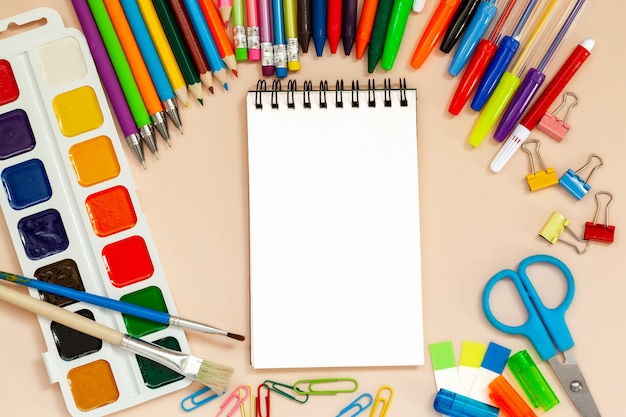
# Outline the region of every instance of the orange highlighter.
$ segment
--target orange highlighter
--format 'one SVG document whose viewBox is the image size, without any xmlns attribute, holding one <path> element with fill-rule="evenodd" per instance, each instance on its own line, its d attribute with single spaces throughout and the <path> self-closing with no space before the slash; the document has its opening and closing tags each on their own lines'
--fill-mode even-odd
<svg viewBox="0 0 626 417">
<path fill-rule="evenodd" d="M 453 14 L 460 4 L 460 0 L 441 0 L 429 22 L 416 47 L 410 62 L 412 67 L 419 69 L 435 46 L 439 41 L 443 35 L 451 19 Z"/>
</svg>

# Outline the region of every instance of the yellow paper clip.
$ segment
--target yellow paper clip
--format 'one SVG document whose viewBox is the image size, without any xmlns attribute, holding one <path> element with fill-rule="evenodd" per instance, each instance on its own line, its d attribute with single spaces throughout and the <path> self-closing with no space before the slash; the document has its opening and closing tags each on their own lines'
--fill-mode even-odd
<svg viewBox="0 0 626 417">
<path fill-rule="evenodd" d="M 385 417 L 390 403 L 393 398 L 394 393 L 393 389 L 389 386 L 384 385 L 380 387 L 375 397 L 369 417 Z M 380 403 L 381 407 L 379 414 L 376 414 L 379 405 Z M 387 390 L 388 394 L 385 398 L 382 394 Z"/>
<path fill-rule="evenodd" d="M 575 248 L 578 253 L 582 255 L 586 251 L 589 241 L 580 238 L 572 231 L 568 228 L 569 220 L 557 211 L 554 211 L 539 233 L 539 235 L 554 245 L 558 241 L 565 243 Z M 584 246 L 581 250 L 577 244 L 561 239 L 561 235 L 566 229 L 579 243 L 584 243 Z"/>
<path fill-rule="evenodd" d="M 218 417 L 225 411 L 232 401 L 236 401 L 234 403 L 226 415 L 227 417 L 231 417 L 236 411 L 241 409 L 244 405 L 244 401 L 250 396 L 251 387 L 247 385 L 240 385 L 234 389 L 220 406 L 220 410 L 215 417 Z"/>
<path fill-rule="evenodd" d="M 340 393 L 351 393 L 356 391 L 358 387 L 358 384 L 356 380 L 351 378 L 322 378 L 320 379 L 305 379 L 297 381 L 293 386 L 294 391 L 300 394 L 313 395 L 334 395 Z M 326 388 L 321 390 L 313 388 L 316 385 L 323 385 L 327 387 L 339 387 L 330 389 Z M 301 388 L 300 385 L 306 385 L 306 388 Z"/>
<path fill-rule="evenodd" d="M 348 412 L 355 408 L 355 412 L 348 417 L 354 417 L 358 415 L 365 410 L 371 405 L 373 400 L 371 394 L 367 393 L 363 393 L 350 403 L 342 409 L 336 417 L 341 417 L 346 416 Z"/>
<path fill-rule="evenodd" d="M 531 174 L 526 176 L 530 191 L 534 191 L 558 184 L 559 179 L 553 167 L 547 168 L 539 152 L 540 142 L 538 139 L 531 139 L 524 142 L 521 147 L 529 156 L 531 170 Z M 526 147 L 528 143 L 536 143 L 535 151 L 539 165 L 542 170 L 538 172 L 536 171 L 532 152 L 528 149 Z"/>
</svg>

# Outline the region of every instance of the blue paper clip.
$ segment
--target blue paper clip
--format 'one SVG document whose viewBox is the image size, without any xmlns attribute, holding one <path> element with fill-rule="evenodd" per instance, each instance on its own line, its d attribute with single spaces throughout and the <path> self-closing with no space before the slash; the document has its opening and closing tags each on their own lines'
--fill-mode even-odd
<svg viewBox="0 0 626 417">
<path fill-rule="evenodd" d="M 341 410 L 336 417 L 341 417 L 348 413 L 352 408 L 356 408 L 356 411 L 348 417 L 353 417 L 358 415 L 366 409 L 372 404 L 373 400 L 372 396 L 368 393 L 363 393 Z M 365 399 L 365 402 L 361 401 Z"/>
<path fill-rule="evenodd" d="M 594 171 L 603 165 L 602 159 L 597 154 L 591 154 L 588 159 L 587 163 L 575 171 L 568 169 L 566 173 L 559 179 L 559 183 L 577 199 L 580 200 L 584 197 L 591 188 L 588 181 Z M 589 165 L 594 157 L 598 159 L 600 162 L 592 168 L 589 174 L 584 181 L 578 174 Z"/>
<path fill-rule="evenodd" d="M 276 392 L 276 393 L 289 399 L 301 403 L 306 403 L 309 397 L 308 394 L 304 394 L 297 392 L 294 388 L 294 386 L 279 382 L 270 380 L 266 380 L 262 383 L 270 390 Z M 280 388 L 285 388 L 297 394 L 295 396 Z M 305 398 L 298 398 L 297 395 Z"/>
<path fill-rule="evenodd" d="M 225 416 L 230 417 L 238 410 L 244 407 L 244 401 L 249 397 L 250 393 L 250 387 L 247 385 L 240 385 L 234 389 L 220 406 L 220 410 L 215 417 L 219 417 L 227 408 L 227 407 L 234 399 L 234 403 Z M 245 414 L 245 410 L 244 412 L 241 414 Z"/>
<path fill-rule="evenodd" d="M 358 384 L 356 380 L 351 378 L 321 378 L 319 379 L 305 379 L 297 381 L 293 386 L 294 391 L 300 394 L 315 395 L 334 395 L 340 393 L 351 393 L 356 391 L 358 387 Z M 333 389 L 324 389 L 322 390 L 314 389 L 314 385 L 339 386 L 339 388 Z M 349 386 L 346 388 L 341 387 L 348 381 Z M 299 386 L 307 384 L 308 388 L 304 389 Z"/>
<path fill-rule="evenodd" d="M 206 386 L 201 389 L 195 392 L 184 398 L 181 402 L 181 407 L 184 411 L 188 412 L 193 410 L 207 403 L 212 401 L 225 393 L 218 394 L 213 391 L 208 387 Z M 204 398 L 200 398 L 206 393 L 208 394 Z"/>
<path fill-rule="evenodd" d="M 270 389 L 264 382 L 257 387 L 257 395 L 255 399 L 255 417 L 270 417 Z M 265 406 L 265 413 L 263 413 L 263 408 L 261 400 L 262 396 L 261 395 L 261 389 L 264 387 L 267 393 L 264 398 Z"/>
<path fill-rule="evenodd" d="M 390 403 L 393 398 L 394 390 L 389 386 L 384 385 L 380 387 L 374 399 L 374 403 L 373 403 L 371 412 L 369 417 L 385 417 Z M 378 408 L 379 404 L 383 405 L 382 406 L 379 414 L 377 416 L 376 412 Z M 382 394 L 384 391 L 388 391 L 388 395 L 387 398 L 383 397 Z"/>
</svg>

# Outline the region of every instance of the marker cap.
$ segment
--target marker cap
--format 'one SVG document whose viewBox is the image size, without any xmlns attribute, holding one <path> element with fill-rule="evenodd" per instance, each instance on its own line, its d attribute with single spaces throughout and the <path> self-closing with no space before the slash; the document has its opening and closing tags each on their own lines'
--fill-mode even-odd
<svg viewBox="0 0 626 417">
<path fill-rule="evenodd" d="M 560 403 L 558 399 L 531 357 L 526 350 L 522 350 L 513 355 L 509 358 L 508 365 L 509 368 L 535 408 L 540 407 L 546 412 Z"/>
<path fill-rule="evenodd" d="M 463 417 L 467 416 L 478 417 L 498 417 L 499 409 L 491 405 L 482 402 L 444 389 L 440 389 L 437 394 L 433 405 L 435 410 L 445 415 L 455 417 Z"/>
<path fill-rule="evenodd" d="M 494 404 L 504 412 L 504 414 L 510 417 L 537 417 L 534 412 L 527 404 L 524 400 L 511 385 L 504 376 L 500 375 L 489 384 L 490 393 L 489 395 Z"/>
</svg>

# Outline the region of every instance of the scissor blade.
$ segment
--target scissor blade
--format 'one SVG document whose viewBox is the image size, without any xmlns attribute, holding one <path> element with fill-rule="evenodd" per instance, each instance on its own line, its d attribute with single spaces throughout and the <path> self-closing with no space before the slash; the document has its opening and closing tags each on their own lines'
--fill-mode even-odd
<svg viewBox="0 0 626 417">
<path fill-rule="evenodd" d="M 564 361 L 561 360 L 558 355 L 547 360 L 562 384 L 565 390 L 581 415 L 584 417 L 601 417 L 600 413 L 594 401 L 583 376 L 572 352 L 568 349 L 563 352 Z"/>
</svg>

